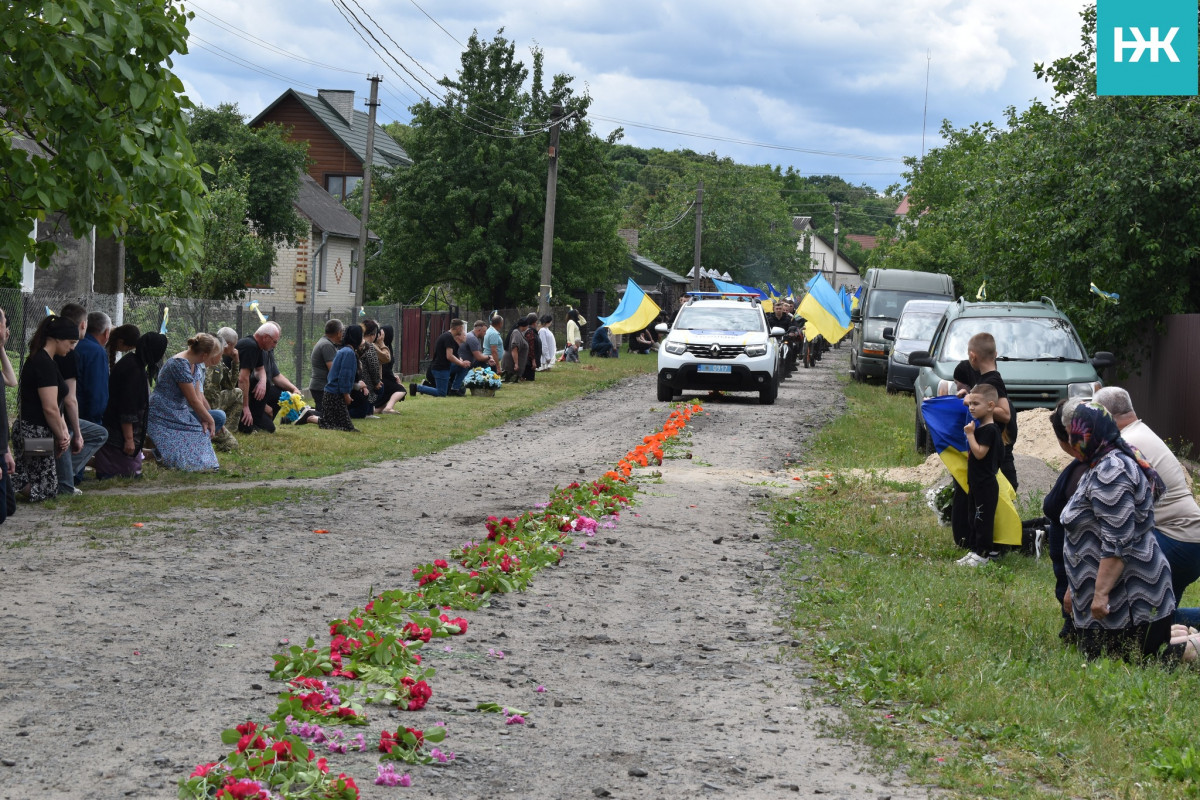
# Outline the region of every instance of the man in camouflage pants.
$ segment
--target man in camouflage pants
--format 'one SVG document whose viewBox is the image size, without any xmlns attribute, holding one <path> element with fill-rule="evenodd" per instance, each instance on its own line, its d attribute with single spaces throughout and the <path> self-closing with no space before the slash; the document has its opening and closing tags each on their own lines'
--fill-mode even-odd
<svg viewBox="0 0 1200 800">
<path fill-rule="evenodd" d="M 224 346 L 222 361 L 220 365 L 208 369 L 204 389 L 205 398 L 211 408 L 224 411 L 230 420 L 235 420 L 241 415 L 243 402 L 242 392 L 238 385 L 239 368 L 238 363 L 238 353 L 235 346 L 238 339 L 236 331 L 228 327 L 223 327 L 217 332 L 217 336 Z M 215 450 L 227 452 L 237 449 L 238 443 L 227 424 L 213 440 Z"/>
</svg>

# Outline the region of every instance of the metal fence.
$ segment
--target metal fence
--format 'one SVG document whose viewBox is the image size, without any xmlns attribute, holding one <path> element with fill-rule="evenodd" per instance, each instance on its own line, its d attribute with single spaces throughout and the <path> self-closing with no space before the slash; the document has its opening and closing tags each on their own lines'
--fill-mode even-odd
<svg viewBox="0 0 1200 800">
<path fill-rule="evenodd" d="M 219 301 L 156 296 L 91 294 L 75 295 L 44 291 L 24 293 L 17 289 L 0 289 L 0 303 L 8 317 L 10 336 L 7 346 L 19 371 L 27 354 L 28 343 L 38 324 L 47 313 L 56 313 L 69 302 L 79 303 L 90 311 L 104 311 L 116 324 L 135 324 L 143 331 L 162 330 L 164 321 L 169 343 L 168 354 L 185 348 L 187 339 L 198 332 L 214 332 L 224 326 L 233 327 L 240 337 L 251 334 L 261 324 L 257 313 L 241 301 Z M 366 306 L 361 311 L 351 308 L 328 308 L 321 310 L 288 305 L 273 305 L 260 301 L 258 311 L 281 327 L 282 335 L 276 350 L 276 361 L 282 371 L 299 387 L 306 388 L 310 375 L 310 355 L 328 320 L 336 318 L 348 325 L 370 317 L 382 325 L 391 325 L 396 333 L 392 346 L 399 359 L 399 371 L 408 376 L 425 374 L 433 344 L 452 318 L 463 318 L 469 327 L 474 320 L 486 320 L 491 312 L 454 308 L 432 311 L 398 305 Z M 566 307 L 551 308 L 554 319 L 552 330 L 561 346 L 566 335 Z M 536 307 L 497 310 L 506 320 L 505 331 L 512 327 L 519 316 L 536 311 Z"/>
</svg>

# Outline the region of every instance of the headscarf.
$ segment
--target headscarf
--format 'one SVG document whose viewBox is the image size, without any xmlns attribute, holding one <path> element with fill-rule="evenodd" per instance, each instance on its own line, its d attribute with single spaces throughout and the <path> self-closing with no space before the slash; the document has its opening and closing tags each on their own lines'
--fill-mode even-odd
<svg viewBox="0 0 1200 800">
<path fill-rule="evenodd" d="M 363 328 L 359 325 L 355 324 L 346 327 L 343 332 L 342 347 L 349 347 L 357 352 L 357 351 L 363 340 Z"/>
<path fill-rule="evenodd" d="M 168 340 L 166 336 L 157 332 L 147 332 L 138 339 L 134 354 L 143 365 L 150 383 L 154 383 L 155 381 L 168 345 Z"/>
<path fill-rule="evenodd" d="M 1117 449 L 1133 460 L 1145 476 L 1151 487 L 1153 497 L 1155 501 L 1164 493 L 1165 486 L 1160 476 L 1138 450 L 1130 445 L 1121 437 L 1119 429 L 1107 409 L 1090 399 L 1082 399 L 1073 404 L 1069 402 L 1062 408 L 1062 420 L 1068 432 L 1068 444 L 1078 447 L 1089 466 L 1093 466 L 1100 458 Z"/>
</svg>

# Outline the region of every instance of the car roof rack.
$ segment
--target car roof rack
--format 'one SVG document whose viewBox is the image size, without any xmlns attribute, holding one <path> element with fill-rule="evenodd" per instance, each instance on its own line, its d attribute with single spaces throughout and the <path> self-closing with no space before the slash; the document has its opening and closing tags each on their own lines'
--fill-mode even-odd
<svg viewBox="0 0 1200 800">
<path fill-rule="evenodd" d="M 757 293 L 751 292 L 744 292 L 740 293 L 730 292 L 715 292 L 689 291 L 684 294 L 689 298 L 688 302 L 690 303 L 697 299 L 735 299 L 742 301 L 746 298 L 750 298 L 753 303 L 757 304 L 761 301 L 761 297 Z"/>
</svg>

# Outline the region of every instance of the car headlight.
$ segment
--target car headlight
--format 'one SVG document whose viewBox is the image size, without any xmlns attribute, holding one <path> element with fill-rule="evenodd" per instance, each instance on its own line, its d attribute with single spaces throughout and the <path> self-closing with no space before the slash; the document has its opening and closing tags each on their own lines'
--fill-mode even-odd
<svg viewBox="0 0 1200 800">
<path fill-rule="evenodd" d="M 909 357 L 907 352 L 897 352 L 893 351 L 892 358 L 896 364 L 908 365 L 909 361 Z"/>
<path fill-rule="evenodd" d="M 756 357 L 766 355 L 767 351 L 767 345 L 765 344 L 759 344 L 747 345 L 745 348 L 745 355 L 752 357 Z"/>
<path fill-rule="evenodd" d="M 1104 385 L 1099 381 L 1092 381 L 1094 382 L 1068 384 L 1067 389 L 1067 398 L 1080 397 L 1091 397 Z"/>
<path fill-rule="evenodd" d="M 883 357 L 887 355 L 886 345 L 882 343 L 867 342 L 863 344 L 863 355 Z"/>
<path fill-rule="evenodd" d="M 680 342 L 668 342 L 665 346 L 666 353 L 667 352 L 674 355 L 681 355 L 687 351 L 686 345 Z"/>
</svg>

